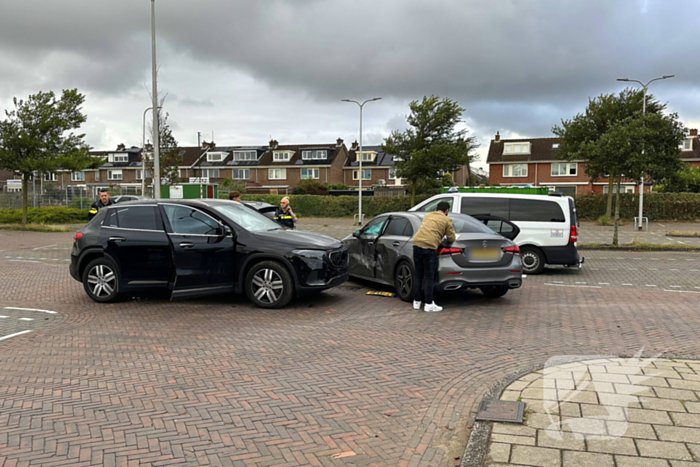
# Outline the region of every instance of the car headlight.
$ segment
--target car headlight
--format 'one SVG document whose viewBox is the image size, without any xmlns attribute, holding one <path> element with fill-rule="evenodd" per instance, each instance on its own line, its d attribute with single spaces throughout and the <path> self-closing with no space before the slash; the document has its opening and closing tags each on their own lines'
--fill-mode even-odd
<svg viewBox="0 0 700 467">
<path fill-rule="evenodd" d="M 323 260 L 326 252 L 321 250 L 294 250 L 292 253 L 295 255 L 304 259 L 317 260 Z"/>
</svg>

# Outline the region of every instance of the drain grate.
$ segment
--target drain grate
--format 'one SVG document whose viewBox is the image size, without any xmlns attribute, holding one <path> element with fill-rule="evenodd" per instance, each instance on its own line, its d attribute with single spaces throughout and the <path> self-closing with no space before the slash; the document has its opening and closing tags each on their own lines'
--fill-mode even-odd
<svg viewBox="0 0 700 467">
<path fill-rule="evenodd" d="M 523 423 L 523 415 L 525 403 L 524 402 L 492 400 L 483 400 L 480 405 L 476 418 L 476 420 L 483 421 L 493 421 L 504 422 Z"/>
</svg>

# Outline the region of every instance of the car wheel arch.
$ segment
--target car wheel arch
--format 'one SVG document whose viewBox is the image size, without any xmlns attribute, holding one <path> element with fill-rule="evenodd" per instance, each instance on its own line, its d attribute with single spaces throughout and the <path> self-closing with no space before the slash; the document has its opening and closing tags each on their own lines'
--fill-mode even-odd
<svg viewBox="0 0 700 467">
<path fill-rule="evenodd" d="M 518 245 L 518 246 L 521 250 L 524 248 L 530 248 L 537 249 L 542 254 L 545 259 L 546 262 L 547 260 L 547 255 L 545 250 L 542 245 L 540 245 L 533 243 L 525 243 L 527 244 Z"/>
<path fill-rule="evenodd" d="M 257 264 L 264 261 L 276 261 L 283 265 L 291 275 L 294 281 L 295 293 L 299 286 L 299 281 L 295 269 L 288 259 L 282 256 L 278 256 L 262 253 L 258 254 L 254 254 L 248 257 L 243 264 L 240 270 L 240 273 L 236 288 L 239 292 L 245 290 L 244 282 L 247 275 L 251 268 L 252 268 Z"/>
<path fill-rule="evenodd" d="M 84 271 L 88 264 L 95 259 L 102 257 L 109 256 L 104 253 L 101 247 L 92 247 L 83 251 L 80 256 L 78 262 L 78 275 L 82 278 Z M 113 262 L 113 258 L 110 258 Z"/>
</svg>

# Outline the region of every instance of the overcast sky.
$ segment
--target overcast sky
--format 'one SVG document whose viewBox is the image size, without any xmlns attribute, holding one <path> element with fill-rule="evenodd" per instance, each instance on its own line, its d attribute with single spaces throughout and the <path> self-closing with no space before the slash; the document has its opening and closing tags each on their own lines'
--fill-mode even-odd
<svg viewBox="0 0 700 467">
<path fill-rule="evenodd" d="M 616 79 L 626 77 L 643 80 L 674 73 L 676 78 L 651 84 L 650 91 L 677 113 L 688 127 L 700 127 L 700 65 L 697 35 L 700 0 L 164 0 L 157 0 L 157 33 L 160 73 L 159 90 L 167 94 L 165 107 L 180 145 L 196 145 L 198 130 L 208 142 L 213 132 L 217 145 L 263 145 L 272 137 L 282 144 L 331 142 L 340 136 L 348 144 L 359 135 L 359 109 L 353 104 L 339 102 L 343 98 L 362 100 L 373 97 L 383 98 L 364 107 L 364 144 L 379 144 L 391 130 L 404 128 L 409 101 L 432 94 L 457 100 L 465 109 L 464 122 L 481 143 L 481 166 L 491 138 L 498 131 L 505 137 L 548 137 L 552 126 L 584 109 L 589 97 L 624 88 Z M 146 0 L 2 0 L 0 23 L 0 105 L 9 109 L 12 97 L 24 97 L 38 91 L 78 87 L 86 95 L 87 141 L 97 149 L 115 149 L 117 144 L 141 145 L 143 110 L 150 106 L 150 2 Z"/>
</svg>

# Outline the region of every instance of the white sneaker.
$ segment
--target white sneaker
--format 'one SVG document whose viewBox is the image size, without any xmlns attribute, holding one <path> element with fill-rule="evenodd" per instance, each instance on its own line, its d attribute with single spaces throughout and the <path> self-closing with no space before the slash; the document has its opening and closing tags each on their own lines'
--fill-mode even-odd
<svg viewBox="0 0 700 467">
<path fill-rule="evenodd" d="M 420 301 L 413 301 L 413 306 L 414 310 L 420 310 L 421 308 L 422 302 Z"/>
<path fill-rule="evenodd" d="M 429 304 L 426 303 L 424 311 L 427 312 L 439 312 L 443 310 L 443 308 L 435 304 L 435 302 L 433 302 Z"/>
</svg>

